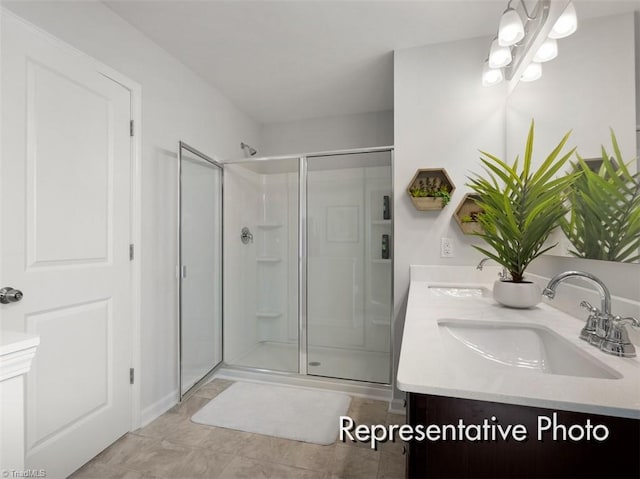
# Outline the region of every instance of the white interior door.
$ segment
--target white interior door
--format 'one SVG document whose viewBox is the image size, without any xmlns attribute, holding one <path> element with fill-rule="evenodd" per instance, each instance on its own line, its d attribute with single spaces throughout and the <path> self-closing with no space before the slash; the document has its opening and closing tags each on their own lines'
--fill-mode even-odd
<svg viewBox="0 0 640 479">
<path fill-rule="evenodd" d="M 131 388 L 129 381 L 131 346 L 130 264 L 128 250 L 130 238 L 130 91 L 101 74 L 90 60 L 4 13 L 2 17 L 2 155 L 0 164 L 2 224 L 1 228 L 0 275 L 1 286 L 13 286 L 25 294 L 21 302 L 0 305 L 1 328 L 36 333 L 42 340 L 26 382 L 26 467 L 46 470 L 48 478 L 65 477 L 130 429 L 131 419 Z"/>
</svg>

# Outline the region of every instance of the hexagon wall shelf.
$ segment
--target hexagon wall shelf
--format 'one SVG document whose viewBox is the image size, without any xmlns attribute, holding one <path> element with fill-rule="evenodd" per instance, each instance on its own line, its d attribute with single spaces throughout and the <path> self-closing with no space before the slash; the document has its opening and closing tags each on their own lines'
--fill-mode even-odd
<svg viewBox="0 0 640 479">
<path fill-rule="evenodd" d="M 482 225 L 477 220 L 477 215 L 483 213 L 483 210 L 475 203 L 474 199 L 478 198 L 478 195 L 473 193 L 468 193 L 463 198 L 457 207 L 453 215 L 460 228 L 464 234 L 482 233 L 483 231 Z"/>
<path fill-rule="evenodd" d="M 418 169 L 407 188 L 407 193 L 411 199 L 415 208 L 421 211 L 442 209 L 446 204 L 442 197 L 438 197 L 428 196 L 430 192 L 439 190 L 444 187 L 451 197 L 455 190 L 455 186 L 444 168 L 436 168 L 434 169 Z M 426 196 L 413 196 L 417 192 L 422 192 Z"/>
</svg>

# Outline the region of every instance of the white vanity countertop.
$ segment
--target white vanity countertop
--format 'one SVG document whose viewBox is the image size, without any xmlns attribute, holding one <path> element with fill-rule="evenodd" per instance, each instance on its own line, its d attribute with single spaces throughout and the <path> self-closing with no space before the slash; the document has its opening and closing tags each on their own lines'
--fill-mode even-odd
<svg viewBox="0 0 640 479">
<path fill-rule="evenodd" d="M 446 278 L 444 283 L 426 279 L 425 275 L 412 273 L 397 378 L 398 389 L 408 392 L 420 393 L 528 406 L 632 418 L 640 418 L 640 358 L 621 358 L 603 353 L 577 337 L 585 322 L 542 303 L 529 310 L 510 309 L 497 304 L 490 295 L 486 297 L 455 297 L 438 294 L 432 286 L 466 286 L 491 288 L 492 284 L 470 270 L 463 277 L 475 283 L 454 280 L 451 276 Z M 488 367 L 484 360 L 472 361 L 469 356 L 462 358 L 447 348 L 437 321 L 442 319 L 456 319 L 474 321 L 504 321 L 533 324 L 548 328 L 622 376 L 618 379 L 604 379 L 550 374 L 522 368 Z"/>
</svg>

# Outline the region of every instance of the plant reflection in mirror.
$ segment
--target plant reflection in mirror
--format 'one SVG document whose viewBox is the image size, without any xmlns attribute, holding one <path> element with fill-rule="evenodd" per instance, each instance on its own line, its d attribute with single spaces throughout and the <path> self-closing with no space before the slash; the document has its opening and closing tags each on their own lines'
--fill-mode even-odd
<svg viewBox="0 0 640 479">
<path fill-rule="evenodd" d="M 640 173 L 632 174 L 629 169 L 634 160 L 625 164 L 621 155 L 615 135 L 612 129 L 611 138 L 614 156 L 610 156 L 602 145 L 602 164 L 597 171 L 593 171 L 585 161 L 578 155 L 578 162 L 574 163 L 574 171 L 583 173 L 570 189 L 569 200 L 571 204 L 570 216 L 561 221 L 562 229 L 574 248 L 569 250 L 572 255 L 583 258 L 625 262 L 640 261 Z"/>
</svg>

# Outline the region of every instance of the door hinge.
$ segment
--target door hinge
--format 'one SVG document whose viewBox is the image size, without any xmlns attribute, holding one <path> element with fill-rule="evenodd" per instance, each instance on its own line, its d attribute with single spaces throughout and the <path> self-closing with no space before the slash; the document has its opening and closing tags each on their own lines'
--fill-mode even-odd
<svg viewBox="0 0 640 479">
<path fill-rule="evenodd" d="M 134 120 L 130 120 L 130 136 L 133 137 L 134 135 Z"/>
<path fill-rule="evenodd" d="M 130 368 L 129 375 L 130 384 L 134 384 L 134 368 Z"/>
<path fill-rule="evenodd" d="M 130 244 L 129 247 L 129 258 L 131 262 L 134 258 L 134 244 Z"/>
</svg>

